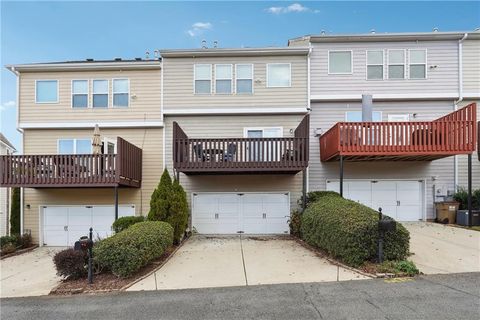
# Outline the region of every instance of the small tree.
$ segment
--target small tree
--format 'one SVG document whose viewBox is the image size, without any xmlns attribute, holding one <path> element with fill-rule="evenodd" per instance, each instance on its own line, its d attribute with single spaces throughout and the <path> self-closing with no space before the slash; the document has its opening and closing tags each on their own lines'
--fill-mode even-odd
<svg viewBox="0 0 480 320">
<path fill-rule="evenodd" d="M 148 220 L 153 220 L 164 221 L 168 215 L 169 209 L 169 201 L 170 195 L 172 188 L 172 182 L 171 178 L 167 169 L 165 169 L 162 175 L 159 183 L 157 187 L 152 194 L 150 202 L 150 210 L 148 214 Z"/>
<path fill-rule="evenodd" d="M 186 194 L 183 188 L 180 184 L 178 180 L 175 179 L 173 183 L 172 190 L 169 201 L 170 208 L 168 217 L 165 221 L 169 223 L 174 229 L 174 243 L 178 244 L 182 238 L 183 234 L 184 234 L 188 224 L 188 204 Z"/>
<path fill-rule="evenodd" d="M 10 232 L 12 235 L 16 234 L 20 234 L 20 188 L 12 188 L 11 203 L 10 224 Z"/>
</svg>

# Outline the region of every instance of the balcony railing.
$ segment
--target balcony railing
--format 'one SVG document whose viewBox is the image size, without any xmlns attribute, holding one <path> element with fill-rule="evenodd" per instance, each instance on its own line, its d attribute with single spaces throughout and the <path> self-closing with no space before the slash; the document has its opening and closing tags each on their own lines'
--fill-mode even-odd
<svg viewBox="0 0 480 320">
<path fill-rule="evenodd" d="M 61 155 L 14 155 L 0 157 L 0 187 L 22 187 L 45 188 L 68 187 L 102 187 L 117 186 L 140 187 L 142 178 L 142 150 L 121 138 L 117 138 L 117 154 L 97 154 Z"/>
<path fill-rule="evenodd" d="M 474 152 L 476 145 L 476 104 L 473 103 L 459 110 L 433 121 L 425 122 L 421 121 L 417 122 L 339 122 L 320 137 L 320 156 L 322 161 L 328 161 L 337 160 L 341 155 L 346 160 L 358 161 L 371 160 L 432 160 L 458 154 L 468 154 Z"/>
<path fill-rule="evenodd" d="M 173 128 L 173 157 L 174 167 L 177 171 L 189 174 L 208 174 L 249 173 L 253 174 L 262 173 L 296 173 L 308 167 L 308 160 L 309 154 L 308 143 L 309 119 L 307 115 L 301 122 L 295 131 L 293 137 L 279 138 L 189 138 L 175 121 Z"/>
</svg>

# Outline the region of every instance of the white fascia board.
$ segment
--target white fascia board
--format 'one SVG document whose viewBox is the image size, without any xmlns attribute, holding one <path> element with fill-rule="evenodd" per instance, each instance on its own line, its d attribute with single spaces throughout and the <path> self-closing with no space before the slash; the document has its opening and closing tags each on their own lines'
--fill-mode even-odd
<svg viewBox="0 0 480 320">
<path fill-rule="evenodd" d="M 90 128 L 94 128 L 97 123 L 100 128 L 160 128 L 164 127 L 164 123 L 161 121 L 139 121 L 137 122 L 59 122 L 39 123 L 20 123 L 19 126 L 22 129 L 73 129 Z"/>
<path fill-rule="evenodd" d="M 466 99 L 479 99 L 480 97 L 480 92 L 464 92 L 463 94 L 463 98 Z"/>
<path fill-rule="evenodd" d="M 458 98 L 458 92 L 445 93 L 422 93 L 400 94 L 372 94 L 373 100 L 433 100 L 454 99 Z M 347 94 L 343 95 L 311 95 L 311 101 L 353 101 L 362 99 L 362 94 Z"/>
<path fill-rule="evenodd" d="M 164 115 L 168 116 L 177 115 L 238 115 L 261 114 L 303 114 L 308 112 L 307 107 L 297 107 L 293 108 L 220 108 L 200 109 L 182 108 L 168 109 L 164 109 Z"/>
</svg>

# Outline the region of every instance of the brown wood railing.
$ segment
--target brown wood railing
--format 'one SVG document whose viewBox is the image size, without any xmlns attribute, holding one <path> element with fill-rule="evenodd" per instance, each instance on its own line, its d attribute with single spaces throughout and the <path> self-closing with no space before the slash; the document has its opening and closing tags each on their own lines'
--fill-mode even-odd
<svg viewBox="0 0 480 320">
<path fill-rule="evenodd" d="M 414 122 L 340 122 L 336 124 L 320 137 L 320 155 L 322 161 L 334 160 L 341 155 L 348 156 L 354 159 L 359 156 L 371 157 L 372 159 L 391 156 L 410 157 L 415 161 L 415 156 L 423 156 L 427 160 L 458 154 L 472 153 L 476 146 L 476 104 L 474 103 L 433 121 L 426 122 L 422 121 Z"/>
<path fill-rule="evenodd" d="M 309 120 L 307 115 L 296 129 L 293 137 L 279 138 L 189 138 L 175 121 L 173 128 L 173 156 L 174 168 L 180 172 L 191 173 L 239 173 L 286 172 L 291 173 L 300 171 L 308 166 L 308 142 Z"/>
<path fill-rule="evenodd" d="M 122 186 L 140 187 L 142 176 L 142 150 L 121 138 L 117 138 L 117 154 L 101 154 L 97 155 L 91 154 L 65 155 L 12 155 L 0 157 L 0 187 L 36 187 L 40 188 L 67 187 L 93 187 Z"/>
</svg>

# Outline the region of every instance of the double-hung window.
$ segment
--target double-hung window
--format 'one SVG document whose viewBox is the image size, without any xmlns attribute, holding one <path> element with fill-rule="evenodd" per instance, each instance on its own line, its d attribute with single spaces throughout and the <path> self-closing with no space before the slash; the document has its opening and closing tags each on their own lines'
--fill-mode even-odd
<svg viewBox="0 0 480 320">
<path fill-rule="evenodd" d="M 384 54 L 383 50 L 374 50 L 370 51 L 367 51 L 367 79 L 370 80 L 381 80 L 384 78 L 383 74 L 384 58 Z"/>
<path fill-rule="evenodd" d="M 209 64 L 196 64 L 194 67 L 194 93 L 197 94 L 209 94 L 212 92 L 211 89 L 211 80 L 212 74 L 211 65 Z"/>
<path fill-rule="evenodd" d="M 426 50 L 424 49 L 412 49 L 410 50 L 409 51 L 409 78 L 412 79 L 426 79 Z"/>
<path fill-rule="evenodd" d="M 396 49 L 392 50 L 388 50 L 388 79 L 404 79 L 405 77 L 405 50 L 401 49 L 400 50 Z"/>
<path fill-rule="evenodd" d="M 92 102 L 93 100 L 92 107 L 95 108 L 108 108 L 108 102 L 109 98 L 108 97 L 109 87 L 108 80 L 93 80 L 93 97 Z"/>
<path fill-rule="evenodd" d="M 328 74 L 352 74 L 352 51 L 329 51 L 328 56 Z"/>
<path fill-rule="evenodd" d="M 232 92 L 232 65 L 230 64 L 216 64 L 215 67 L 215 93 L 220 94 L 231 94 Z"/>
<path fill-rule="evenodd" d="M 35 102 L 38 103 L 57 103 L 58 101 L 58 81 L 56 80 L 37 80 L 36 83 L 36 89 Z"/>
<path fill-rule="evenodd" d="M 72 80 L 72 108 L 87 108 L 88 106 L 88 80 Z"/>
<path fill-rule="evenodd" d="M 127 79 L 113 79 L 113 107 L 128 107 L 129 105 L 129 80 Z"/>
<path fill-rule="evenodd" d="M 92 152 L 92 143 L 90 139 L 59 139 L 58 142 L 58 154 L 91 154 Z"/>
<path fill-rule="evenodd" d="M 271 64 L 267 64 L 267 87 L 291 87 L 291 65 L 288 63 L 273 63 Z"/>
<path fill-rule="evenodd" d="M 239 94 L 249 94 L 253 93 L 253 64 L 237 64 L 236 67 L 236 93 Z"/>
</svg>

